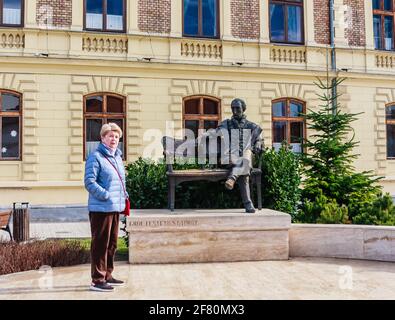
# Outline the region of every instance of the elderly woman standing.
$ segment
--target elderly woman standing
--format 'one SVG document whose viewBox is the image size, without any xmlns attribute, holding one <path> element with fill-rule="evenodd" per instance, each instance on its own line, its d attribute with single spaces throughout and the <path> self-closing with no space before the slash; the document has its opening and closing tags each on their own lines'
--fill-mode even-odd
<svg viewBox="0 0 395 320">
<path fill-rule="evenodd" d="M 95 291 L 110 292 L 114 290 L 113 286 L 119 286 L 124 284 L 123 281 L 115 279 L 112 275 L 114 268 L 114 257 L 117 246 L 119 223 L 119 215 L 125 208 L 125 198 L 128 196 L 125 188 L 125 172 L 121 157 L 122 153 L 118 148 L 119 140 L 122 136 L 122 131 L 118 125 L 114 123 L 103 124 L 100 132 L 101 138 L 101 142 L 95 151 L 90 154 L 86 162 L 84 184 L 89 193 L 88 205 L 92 238 L 91 249 L 91 271 L 92 283 L 89 289 Z"/>
</svg>

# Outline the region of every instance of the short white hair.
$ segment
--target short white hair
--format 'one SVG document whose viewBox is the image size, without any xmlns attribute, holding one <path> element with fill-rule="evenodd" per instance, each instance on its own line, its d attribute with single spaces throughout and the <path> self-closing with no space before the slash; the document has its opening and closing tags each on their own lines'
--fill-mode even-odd
<svg viewBox="0 0 395 320">
<path fill-rule="evenodd" d="M 120 127 L 115 123 L 111 123 L 113 122 L 105 124 L 104 124 L 101 129 L 100 134 L 101 137 L 105 137 L 109 131 L 114 131 L 118 133 L 120 138 L 122 137 L 122 131 Z"/>
</svg>

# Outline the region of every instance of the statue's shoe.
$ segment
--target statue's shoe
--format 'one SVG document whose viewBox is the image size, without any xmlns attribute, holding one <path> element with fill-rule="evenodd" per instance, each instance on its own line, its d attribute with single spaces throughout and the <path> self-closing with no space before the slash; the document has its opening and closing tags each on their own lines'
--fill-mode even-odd
<svg viewBox="0 0 395 320">
<path fill-rule="evenodd" d="M 256 211 L 254 207 L 251 203 L 247 205 L 246 204 L 245 209 L 246 213 L 255 213 L 255 211 Z"/>
<path fill-rule="evenodd" d="M 233 179 L 227 179 L 225 183 L 225 185 L 226 189 L 231 190 L 234 188 L 235 180 Z"/>
</svg>

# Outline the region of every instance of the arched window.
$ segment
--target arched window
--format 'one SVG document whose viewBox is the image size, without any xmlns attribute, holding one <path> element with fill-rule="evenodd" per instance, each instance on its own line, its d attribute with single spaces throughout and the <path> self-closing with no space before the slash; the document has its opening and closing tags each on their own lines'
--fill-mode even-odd
<svg viewBox="0 0 395 320">
<path fill-rule="evenodd" d="M 290 98 L 285 98 L 281 99 L 275 100 L 272 103 L 272 124 L 273 146 L 277 151 L 280 148 L 283 141 L 287 141 L 293 148 L 293 152 L 298 153 L 302 153 L 302 143 L 305 136 L 305 125 L 302 113 L 305 113 L 305 107 L 304 103 L 298 100 Z"/>
<path fill-rule="evenodd" d="M 219 38 L 219 0 L 183 0 L 183 35 L 187 37 L 215 38 Z"/>
<path fill-rule="evenodd" d="M 383 50 L 394 50 L 394 27 L 395 5 L 395 0 L 373 0 L 373 24 L 374 34 L 375 48 Z"/>
<path fill-rule="evenodd" d="M 84 97 L 84 150 L 85 160 L 92 151 L 95 151 L 101 140 L 100 131 L 103 124 L 113 122 L 117 124 L 122 129 L 123 135 L 120 140 L 118 148 L 123 152 L 123 159 L 126 160 L 126 136 L 127 134 L 125 130 L 126 126 L 126 102 L 125 97 L 109 93 L 94 93 L 96 94 L 91 94 Z"/>
<path fill-rule="evenodd" d="M 0 143 L 1 149 L 0 156 L 0 160 L 21 160 L 21 147 L 22 101 L 22 96 L 18 93 L 6 90 L 0 90 Z"/>
<path fill-rule="evenodd" d="M 386 121 L 387 141 L 387 158 L 391 159 L 395 158 L 395 103 L 391 104 L 386 106 Z"/>
<path fill-rule="evenodd" d="M 193 131 L 196 138 L 198 135 L 198 130 L 203 129 L 207 130 L 209 129 L 216 128 L 219 124 L 221 112 L 221 107 L 220 100 L 212 97 L 204 96 L 194 96 L 190 97 L 184 98 L 183 105 L 183 123 L 185 129 L 189 129 Z"/>
<path fill-rule="evenodd" d="M 285 43 L 304 44 L 303 0 L 270 0 L 270 36 L 271 42 Z"/>
<path fill-rule="evenodd" d="M 23 19 L 24 15 L 24 0 L 0 0 L 0 26 L 5 27 L 21 27 L 24 23 Z"/>
</svg>

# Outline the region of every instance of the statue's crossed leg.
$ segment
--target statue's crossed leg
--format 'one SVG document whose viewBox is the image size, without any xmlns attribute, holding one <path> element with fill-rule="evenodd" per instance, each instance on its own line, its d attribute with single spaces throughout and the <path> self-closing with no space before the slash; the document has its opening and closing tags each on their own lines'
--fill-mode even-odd
<svg viewBox="0 0 395 320">
<path fill-rule="evenodd" d="M 252 166 L 252 154 L 251 150 L 247 150 L 243 152 L 243 157 L 241 157 L 236 161 L 234 165 L 231 169 L 228 177 L 225 183 L 225 187 L 229 190 L 232 190 L 236 182 L 238 183 L 240 190 L 241 197 L 245 208 L 247 213 L 252 213 L 256 212 L 251 199 L 250 192 L 249 179 Z"/>
</svg>

